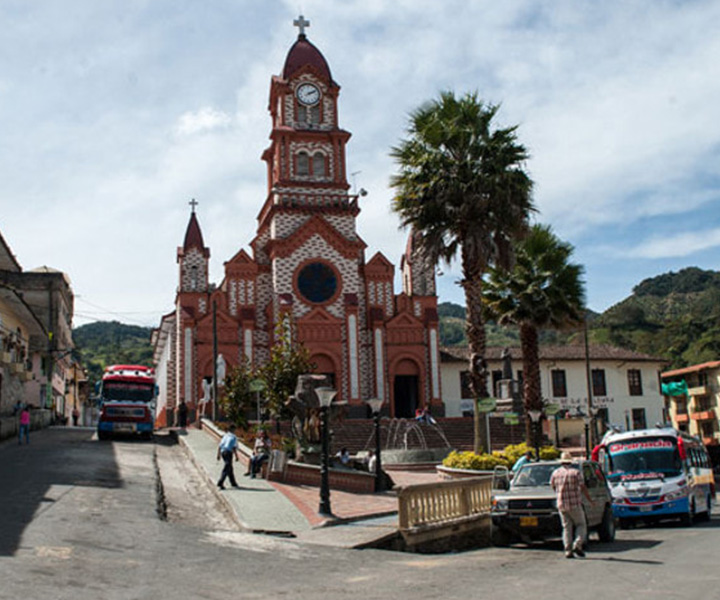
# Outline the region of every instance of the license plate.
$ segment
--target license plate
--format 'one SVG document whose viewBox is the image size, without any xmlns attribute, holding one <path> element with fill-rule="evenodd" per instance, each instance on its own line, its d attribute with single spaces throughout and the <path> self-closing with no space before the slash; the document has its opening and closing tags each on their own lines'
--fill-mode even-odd
<svg viewBox="0 0 720 600">
<path fill-rule="evenodd" d="M 538 518 L 536 517 L 520 517 L 520 526 L 523 527 L 537 527 L 538 525 Z"/>
<path fill-rule="evenodd" d="M 116 423 L 112 426 L 114 431 L 129 432 L 134 432 L 135 430 L 135 425 L 130 423 Z"/>
<path fill-rule="evenodd" d="M 642 506 L 640 507 L 639 508 L 640 512 L 650 512 L 652 511 L 652 507 L 650 506 Z"/>
</svg>

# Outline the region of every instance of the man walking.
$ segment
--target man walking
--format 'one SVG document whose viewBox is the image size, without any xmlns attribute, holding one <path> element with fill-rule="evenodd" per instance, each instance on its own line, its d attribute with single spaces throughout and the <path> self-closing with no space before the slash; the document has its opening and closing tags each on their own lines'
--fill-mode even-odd
<svg viewBox="0 0 720 600">
<path fill-rule="evenodd" d="M 237 462 L 239 458 L 237 446 L 237 438 L 233 432 L 228 429 L 220 441 L 218 446 L 217 455 L 217 460 L 223 459 L 224 464 L 221 476 L 217 484 L 218 488 L 222 490 L 225 489 L 224 484 L 225 479 L 228 478 L 232 487 L 237 488 L 238 486 L 234 474 L 232 460 L 234 455 Z"/>
<path fill-rule="evenodd" d="M 584 546 L 587 535 L 587 526 L 582 505 L 581 493 L 583 494 L 592 505 L 593 501 L 583 481 L 580 469 L 573 466 L 572 455 L 565 450 L 561 456 L 561 466 L 553 472 L 550 481 L 551 486 L 556 493 L 558 510 L 560 515 L 563 529 L 563 541 L 566 558 L 573 558 L 575 554 L 580 557 L 585 557 Z"/>
</svg>

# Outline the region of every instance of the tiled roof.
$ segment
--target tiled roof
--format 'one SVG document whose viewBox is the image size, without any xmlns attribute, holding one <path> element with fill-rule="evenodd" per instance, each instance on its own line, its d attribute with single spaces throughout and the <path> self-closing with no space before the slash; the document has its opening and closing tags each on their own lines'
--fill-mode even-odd
<svg viewBox="0 0 720 600">
<path fill-rule="evenodd" d="M 716 368 L 720 367 L 720 361 L 711 361 L 707 362 L 665 372 L 661 373 L 661 377 L 669 377 L 699 372 L 703 370 Z"/>
<path fill-rule="evenodd" d="M 589 350 L 590 360 L 597 360 L 648 361 L 666 363 L 666 359 L 626 349 L 608 345 L 590 345 Z M 540 360 L 585 360 L 585 345 L 566 345 L 564 346 L 539 346 Z M 470 358 L 467 345 L 460 347 L 441 347 L 441 362 L 466 361 Z M 487 347 L 485 355 L 486 360 L 500 361 L 504 347 Z M 518 361 L 522 359 L 521 347 L 508 347 L 512 360 Z"/>
</svg>

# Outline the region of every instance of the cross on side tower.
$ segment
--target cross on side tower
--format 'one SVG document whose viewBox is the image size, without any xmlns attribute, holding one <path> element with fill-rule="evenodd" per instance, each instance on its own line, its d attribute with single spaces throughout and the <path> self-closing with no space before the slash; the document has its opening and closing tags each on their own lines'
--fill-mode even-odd
<svg viewBox="0 0 720 600">
<path fill-rule="evenodd" d="M 299 36 L 305 36 L 305 28 L 310 26 L 310 22 L 304 19 L 304 15 L 300 15 L 299 18 L 294 20 L 293 23 L 294 26 L 298 27 L 299 31 Z"/>
<path fill-rule="evenodd" d="M 191 209 L 194 214 L 195 211 L 195 207 L 199 204 L 193 197 L 189 203 L 188 203 L 191 207 Z"/>
</svg>

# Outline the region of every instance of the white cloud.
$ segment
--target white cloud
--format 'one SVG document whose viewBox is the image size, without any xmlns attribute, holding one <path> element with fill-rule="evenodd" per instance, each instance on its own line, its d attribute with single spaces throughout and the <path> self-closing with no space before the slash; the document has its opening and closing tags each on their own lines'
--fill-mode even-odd
<svg viewBox="0 0 720 600">
<path fill-rule="evenodd" d="M 699 230 L 662 237 L 654 237 L 622 253 L 628 256 L 653 259 L 676 257 L 687 257 L 697 252 L 720 247 L 720 227 L 709 230 Z"/>
<path fill-rule="evenodd" d="M 189 135 L 213 130 L 226 127 L 231 123 L 231 117 L 223 112 L 211 107 L 204 107 L 194 112 L 187 112 L 180 116 L 176 129 L 177 133 L 181 135 Z"/>
</svg>

